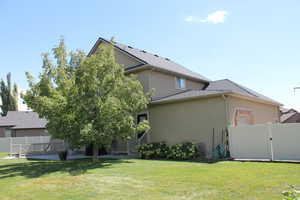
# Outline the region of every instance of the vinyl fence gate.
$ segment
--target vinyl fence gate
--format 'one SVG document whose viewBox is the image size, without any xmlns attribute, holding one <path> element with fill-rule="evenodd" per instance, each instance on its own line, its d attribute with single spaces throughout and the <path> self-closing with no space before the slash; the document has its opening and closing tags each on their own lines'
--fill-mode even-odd
<svg viewBox="0 0 300 200">
<path fill-rule="evenodd" d="M 267 160 L 281 160 L 300 161 L 300 124 L 296 123 L 292 123 L 288 124 L 269 124 L 247 125 L 232 127 L 233 126 L 228 127 L 229 137 L 229 148 L 231 157 L 235 159 L 244 159 Z"/>
</svg>

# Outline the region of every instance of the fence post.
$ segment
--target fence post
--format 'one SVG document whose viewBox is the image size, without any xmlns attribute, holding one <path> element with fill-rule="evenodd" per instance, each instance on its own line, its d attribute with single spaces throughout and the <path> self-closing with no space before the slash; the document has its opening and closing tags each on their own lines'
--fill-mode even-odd
<svg viewBox="0 0 300 200">
<path fill-rule="evenodd" d="M 273 124 L 269 123 L 267 124 L 268 130 L 268 140 L 270 145 L 271 157 L 271 161 L 275 160 L 274 159 L 274 155 L 273 146 L 272 139 L 273 141 L 272 132 L 271 125 Z"/>
<path fill-rule="evenodd" d="M 213 127 L 212 141 L 212 157 L 214 160 L 214 149 L 215 151 L 214 147 L 215 143 L 214 145 L 215 142 L 214 141 L 215 137 L 214 139 L 215 131 L 215 130 Z"/>
<path fill-rule="evenodd" d="M 12 137 L 10 137 L 10 154 L 12 154 Z"/>
</svg>

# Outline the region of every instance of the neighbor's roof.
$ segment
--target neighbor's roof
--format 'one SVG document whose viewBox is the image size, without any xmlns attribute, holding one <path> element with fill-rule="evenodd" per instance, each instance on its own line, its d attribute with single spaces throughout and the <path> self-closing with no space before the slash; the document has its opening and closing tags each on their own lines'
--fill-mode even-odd
<svg viewBox="0 0 300 200">
<path fill-rule="evenodd" d="M 209 79 L 180 65 L 171 60 L 167 58 L 162 57 L 155 54 L 152 54 L 146 51 L 135 48 L 115 42 L 112 44 L 118 49 L 126 53 L 143 63 L 140 65 L 129 67 L 126 69 L 128 70 L 133 68 L 136 69 L 144 67 L 147 65 L 151 66 L 159 70 L 162 70 L 167 71 L 173 73 L 184 75 L 184 76 L 199 80 L 205 82 L 211 81 Z M 99 44 L 103 41 L 110 43 L 112 43 L 111 42 L 105 39 L 101 38 L 100 37 L 94 46 L 89 53 L 89 55 L 93 54 L 96 50 Z"/>
<path fill-rule="evenodd" d="M 213 81 L 212 80 L 209 84 L 204 90 L 187 90 L 177 94 L 171 95 L 158 99 L 153 99 L 152 103 L 164 103 L 174 101 L 196 98 L 207 97 L 225 94 L 235 94 L 256 99 L 262 101 L 267 102 L 278 105 L 282 104 L 278 102 L 265 96 L 245 87 L 238 84 L 230 80 L 226 79 L 223 80 Z"/>
<path fill-rule="evenodd" d="M 0 126 L 13 126 L 12 130 L 13 129 L 21 129 L 40 128 L 45 128 L 47 122 L 45 119 L 39 118 L 38 114 L 36 112 L 28 111 L 8 111 L 7 115 L 4 117 L 0 117 Z"/>
<path fill-rule="evenodd" d="M 298 114 L 300 113 L 296 110 L 292 108 L 287 108 L 281 107 L 280 110 L 281 111 L 280 122 L 284 122 L 293 116 L 297 114 Z"/>
<path fill-rule="evenodd" d="M 291 112 L 289 113 L 290 112 L 283 114 L 280 116 L 280 122 L 284 122 L 296 114 L 298 113 L 296 112 Z"/>
<path fill-rule="evenodd" d="M 287 108 L 281 107 L 280 110 L 282 114 L 291 113 L 297 113 L 298 111 L 292 108 Z"/>
</svg>

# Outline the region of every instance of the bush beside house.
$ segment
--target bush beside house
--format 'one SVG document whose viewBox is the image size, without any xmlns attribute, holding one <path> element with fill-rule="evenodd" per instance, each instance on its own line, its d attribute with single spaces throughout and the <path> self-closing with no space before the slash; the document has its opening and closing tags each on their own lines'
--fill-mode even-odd
<svg viewBox="0 0 300 200">
<path fill-rule="evenodd" d="M 165 142 L 161 142 L 159 143 L 152 143 L 140 145 L 138 148 L 138 152 L 139 152 L 141 158 L 146 159 L 162 159 L 183 160 L 191 160 L 196 158 L 200 156 L 199 149 L 198 151 L 197 145 L 190 142 L 186 142 L 169 146 L 167 146 Z"/>
</svg>

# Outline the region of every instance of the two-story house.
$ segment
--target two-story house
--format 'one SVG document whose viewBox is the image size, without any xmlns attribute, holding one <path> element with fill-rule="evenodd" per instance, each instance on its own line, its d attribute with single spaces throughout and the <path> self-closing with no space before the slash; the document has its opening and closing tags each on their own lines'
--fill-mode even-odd
<svg viewBox="0 0 300 200">
<path fill-rule="evenodd" d="M 126 74 L 132 73 L 136 74 L 144 88 L 145 93 L 154 88 L 154 93 L 150 104 L 147 111 L 140 113 L 137 117 L 137 122 L 147 118 L 150 123 L 151 129 L 148 133 L 138 136 L 137 140 L 147 142 L 159 142 L 163 141 L 169 144 L 173 144 L 188 141 L 194 142 L 200 144 L 207 156 L 211 155 L 212 149 L 218 144 L 224 142 L 224 131 L 228 125 L 252 124 L 265 123 L 274 123 L 279 122 L 279 107 L 281 104 L 267 97 L 227 79 L 221 80 L 213 81 L 178 64 L 167 58 L 115 42 L 112 44 L 115 51 L 116 62 L 124 66 Z M 125 141 L 123 143 L 119 141 L 113 144 L 113 150 L 120 152 L 131 152 L 131 142 Z M 90 56 L 95 52 L 100 45 L 106 45 L 111 42 L 100 37 L 89 53 Z"/>
</svg>

